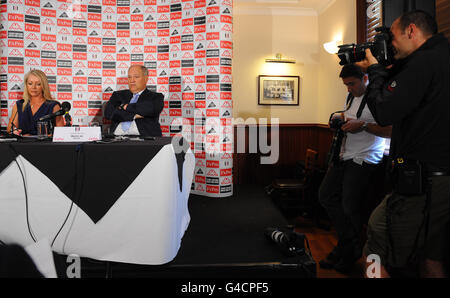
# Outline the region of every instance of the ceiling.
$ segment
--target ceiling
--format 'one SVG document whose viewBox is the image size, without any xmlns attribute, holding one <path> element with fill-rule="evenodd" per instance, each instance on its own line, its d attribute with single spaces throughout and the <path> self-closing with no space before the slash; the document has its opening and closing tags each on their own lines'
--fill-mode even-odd
<svg viewBox="0 0 450 298">
<path fill-rule="evenodd" d="M 234 6 L 235 10 L 245 10 L 247 11 L 251 9 L 257 11 L 261 11 L 269 9 L 273 10 L 274 9 L 289 10 L 299 12 L 301 11 L 306 13 L 313 14 L 320 14 L 334 2 L 337 0 L 234 0 Z"/>
</svg>

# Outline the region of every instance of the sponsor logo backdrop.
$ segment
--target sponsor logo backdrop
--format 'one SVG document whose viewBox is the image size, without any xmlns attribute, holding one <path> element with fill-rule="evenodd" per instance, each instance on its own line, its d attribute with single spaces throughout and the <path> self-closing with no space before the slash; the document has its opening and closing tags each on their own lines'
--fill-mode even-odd
<svg viewBox="0 0 450 298">
<path fill-rule="evenodd" d="M 196 165 L 192 193 L 219 197 L 232 195 L 232 73 L 232 0 L 0 0 L 0 127 L 6 127 L 15 101 L 22 98 L 24 74 L 34 68 L 43 70 L 48 76 L 51 90 L 55 100 L 71 102 L 71 114 L 75 125 L 87 125 L 92 121 L 98 121 L 108 127 L 108 120 L 103 119 L 103 108 L 113 91 L 127 89 L 127 69 L 132 64 L 143 64 L 149 68 L 148 89 L 165 94 L 165 107 L 159 118 L 164 136 L 182 135 L 189 140 L 196 156 Z"/>
</svg>

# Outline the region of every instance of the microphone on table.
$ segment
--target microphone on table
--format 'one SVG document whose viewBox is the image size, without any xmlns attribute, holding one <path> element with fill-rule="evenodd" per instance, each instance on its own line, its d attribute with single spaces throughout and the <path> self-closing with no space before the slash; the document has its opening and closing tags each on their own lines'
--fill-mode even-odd
<svg viewBox="0 0 450 298">
<path fill-rule="evenodd" d="M 42 121 L 52 119 L 58 116 L 60 116 L 66 114 L 71 108 L 71 104 L 68 102 L 63 102 L 62 105 L 61 109 L 51 114 L 46 115 L 40 118 L 39 117 L 39 121 Z"/>
</svg>

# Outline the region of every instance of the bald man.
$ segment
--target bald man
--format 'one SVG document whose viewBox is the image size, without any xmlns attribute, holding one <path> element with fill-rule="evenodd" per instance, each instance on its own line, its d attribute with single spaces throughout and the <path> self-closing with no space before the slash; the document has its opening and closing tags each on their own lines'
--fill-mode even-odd
<svg viewBox="0 0 450 298">
<path fill-rule="evenodd" d="M 105 107 L 105 117 L 112 121 L 110 131 L 117 135 L 162 136 L 159 120 L 159 116 L 164 106 L 164 98 L 163 94 L 150 91 L 146 87 L 148 76 L 148 69 L 142 65 L 132 65 L 128 71 L 128 80 L 129 90 L 114 91 Z"/>
</svg>

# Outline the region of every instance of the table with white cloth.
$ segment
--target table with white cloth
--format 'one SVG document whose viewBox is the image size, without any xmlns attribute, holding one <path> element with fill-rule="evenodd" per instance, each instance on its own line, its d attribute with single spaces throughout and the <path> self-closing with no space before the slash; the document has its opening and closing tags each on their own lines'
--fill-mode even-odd
<svg viewBox="0 0 450 298">
<path fill-rule="evenodd" d="M 0 240 L 5 243 L 15 243 L 25 246 L 42 239 L 47 239 L 55 252 L 66 255 L 74 255 L 100 260 L 139 264 L 159 265 L 169 262 L 177 255 L 184 234 L 190 223 L 188 203 L 195 163 L 194 153 L 188 148 L 174 145 L 171 138 L 161 137 L 154 140 L 117 141 L 90 143 L 56 143 L 41 141 L 0 142 Z"/>
</svg>

